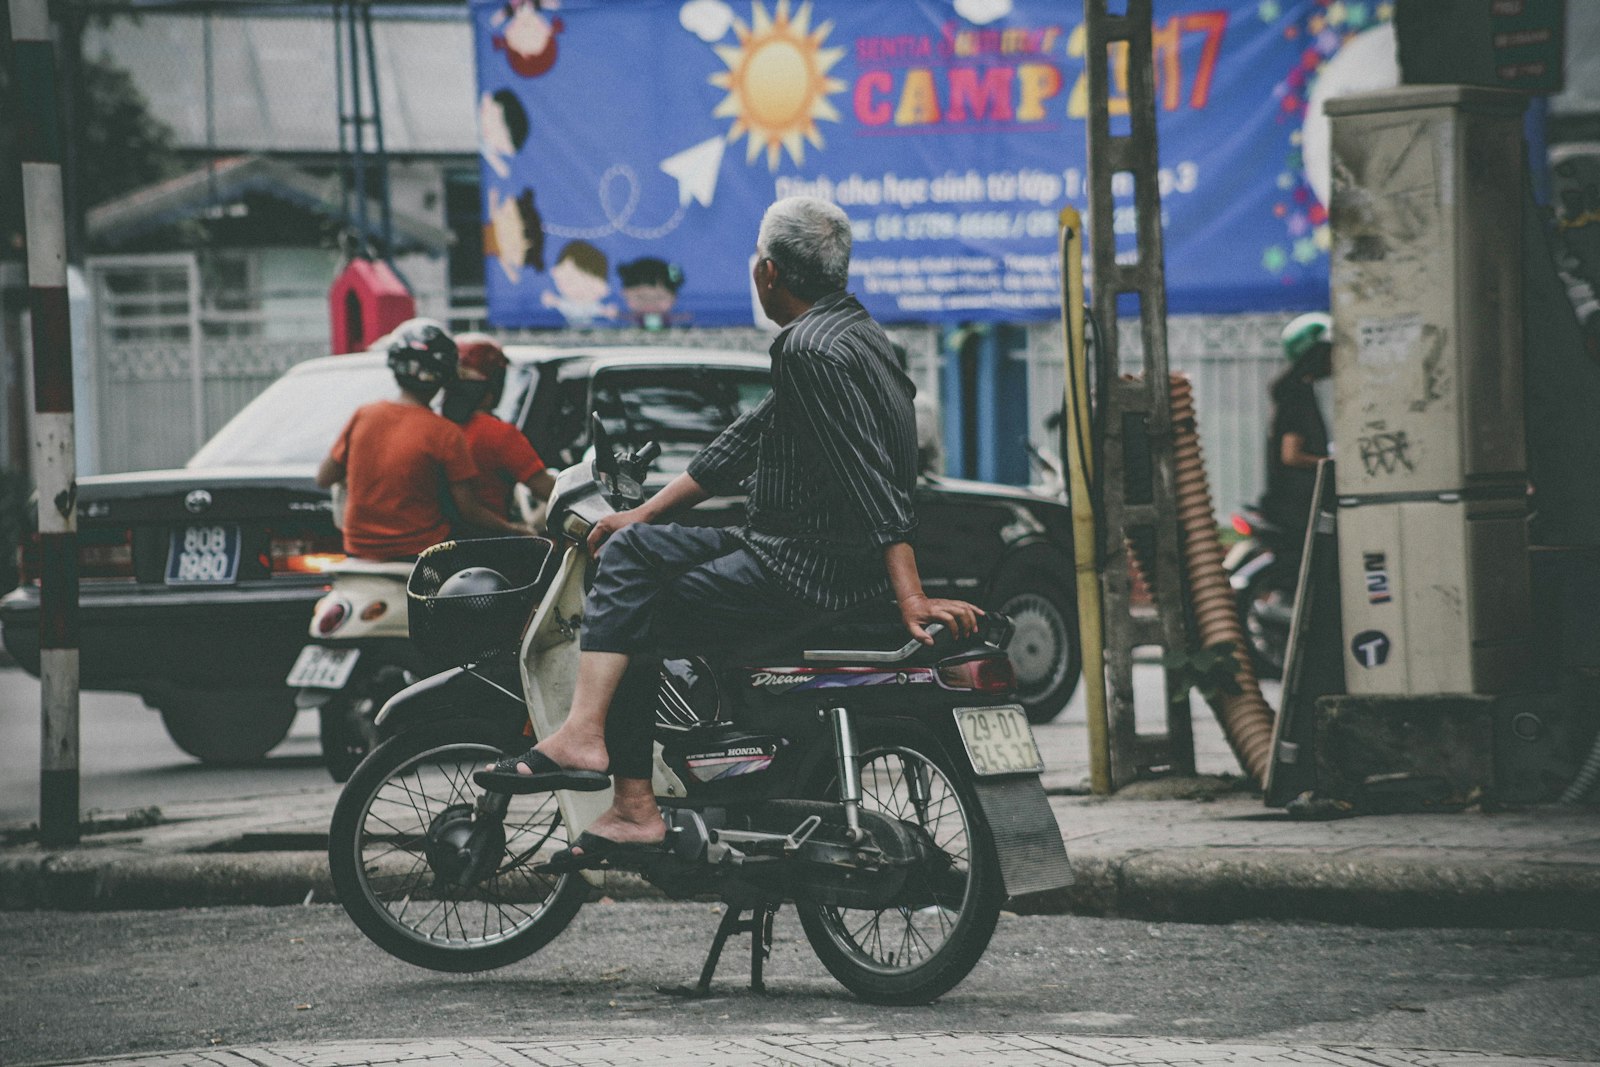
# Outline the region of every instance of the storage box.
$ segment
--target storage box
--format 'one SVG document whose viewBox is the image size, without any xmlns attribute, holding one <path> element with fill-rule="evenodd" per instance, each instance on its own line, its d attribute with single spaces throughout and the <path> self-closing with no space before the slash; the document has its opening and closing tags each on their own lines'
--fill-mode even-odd
<svg viewBox="0 0 1600 1067">
<path fill-rule="evenodd" d="M 1419 86 L 1330 100 L 1326 107 L 1332 126 L 1331 293 L 1334 328 L 1335 410 L 1333 436 L 1338 448 L 1337 491 L 1342 495 L 1439 493 L 1517 479 L 1525 469 L 1522 379 L 1521 212 L 1522 94 L 1454 86 Z"/>
<path fill-rule="evenodd" d="M 1521 494 L 1475 499 L 1447 494 L 1432 500 L 1366 502 L 1341 498 L 1338 535 L 1347 690 L 1354 695 L 1499 693 L 1516 683 L 1528 662 L 1530 623 L 1526 505 Z"/>
</svg>

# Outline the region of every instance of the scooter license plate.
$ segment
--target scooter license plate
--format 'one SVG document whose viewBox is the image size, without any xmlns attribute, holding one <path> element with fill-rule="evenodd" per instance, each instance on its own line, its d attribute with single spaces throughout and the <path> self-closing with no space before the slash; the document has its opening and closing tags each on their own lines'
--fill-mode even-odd
<svg viewBox="0 0 1600 1067">
<path fill-rule="evenodd" d="M 1043 772 L 1043 761 L 1026 716 L 1019 705 L 954 709 L 956 722 L 976 774 L 980 776 Z"/>
<path fill-rule="evenodd" d="M 353 648 L 332 648 L 316 645 L 307 645 L 302 649 L 286 679 L 286 684 L 293 688 L 312 688 L 338 690 L 346 685 L 356 664 L 360 650 Z"/>
</svg>

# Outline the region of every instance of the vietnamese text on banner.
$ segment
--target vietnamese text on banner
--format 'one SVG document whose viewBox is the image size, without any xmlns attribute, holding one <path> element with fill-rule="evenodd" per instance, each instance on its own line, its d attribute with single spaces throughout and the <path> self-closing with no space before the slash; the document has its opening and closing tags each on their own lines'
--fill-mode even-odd
<svg viewBox="0 0 1600 1067">
<path fill-rule="evenodd" d="M 475 3 L 487 298 L 491 321 L 504 328 L 579 325 L 749 325 L 759 315 L 749 279 L 759 218 L 774 198 L 797 194 L 826 197 L 849 213 L 855 234 L 850 288 L 881 321 L 1041 320 L 1058 314 L 1060 280 L 1055 231 L 1061 206 L 1087 206 L 1085 38 L 1080 5 L 1059 0 L 499 0 Z M 1326 306 L 1328 225 L 1305 165 L 1320 132 L 1314 111 L 1344 53 L 1392 49 L 1388 4 L 1312 0 L 1156 0 L 1154 68 L 1169 307 L 1178 312 L 1268 311 Z M 1111 112 L 1126 114 L 1126 56 L 1112 54 Z M 1133 190 L 1120 187 L 1114 228 L 1131 251 Z"/>
</svg>

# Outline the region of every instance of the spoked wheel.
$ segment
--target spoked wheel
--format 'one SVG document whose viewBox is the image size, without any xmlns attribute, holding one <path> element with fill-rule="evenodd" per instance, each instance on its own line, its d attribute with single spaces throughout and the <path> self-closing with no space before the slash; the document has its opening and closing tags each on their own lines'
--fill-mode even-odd
<svg viewBox="0 0 1600 1067">
<path fill-rule="evenodd" d="M 329 866 L 340 901 L 360 929 L 384 950 L 408 962 L 440 971 L 465 972 L 505 966 L 537 951 L 565 928 L 587 896 L 582 875 L 544 876 L 532 869 L 568 841 L 554 794 L 514 796 L 503 821 L 476 814 L 472 772 L 500 757 L 503 732 L 480 720 L 458 719 L 425 724 L 404 732 L 379 746 L 360 764 L 341 793 L 330 825 Z"/>
<path fill-rule="evenodd" d="M 1004 897 L 992 835 L 982 820 L 967 776 L 956 772 L 953 762 L 927 731 L 900 723 L 891 736 L 885 731 L 863 731 L 860 757 L 863 809 L 905 822 L 927 857 L 919 870 L 907 881 L 903 902 L 880 911 L 803 903 L 797 906 L 808 941 L 831 974 L 859 997 L 872 1003 L 902 1005 L 928 1003 L 961 982 L 979 959 L 993 934 Z M 837 796 L 836 781 L 829 795 Z"/>
</svg>

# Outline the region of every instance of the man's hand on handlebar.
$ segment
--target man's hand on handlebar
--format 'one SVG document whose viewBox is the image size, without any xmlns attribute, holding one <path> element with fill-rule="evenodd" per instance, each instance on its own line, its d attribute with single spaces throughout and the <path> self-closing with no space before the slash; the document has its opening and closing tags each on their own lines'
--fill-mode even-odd
<svg viewBox="0 0 1600 1067">
<path fill-rule="evenodd" d="M 898 605 L 904 622 L 911 635 L 924 644 L 931 646 L 935 640 L 924 627 L 934 623 L 941 623 L 958 638 L 970 636 L 977 631 L 979 617 L 986 613 L 974 605 L 960 600 L 930 598 L 919 594 L 902 599 Z"/>
<path fill-rule="evenodd" d="M 603 542 L 616 532 L 637 522 L 644 521 L 637 513 L 637 508 L 626 511 L 608 514 L 593 526 L 587 540 L 587 546 L 591 557 L 598 559 Z"/>
</svg>

